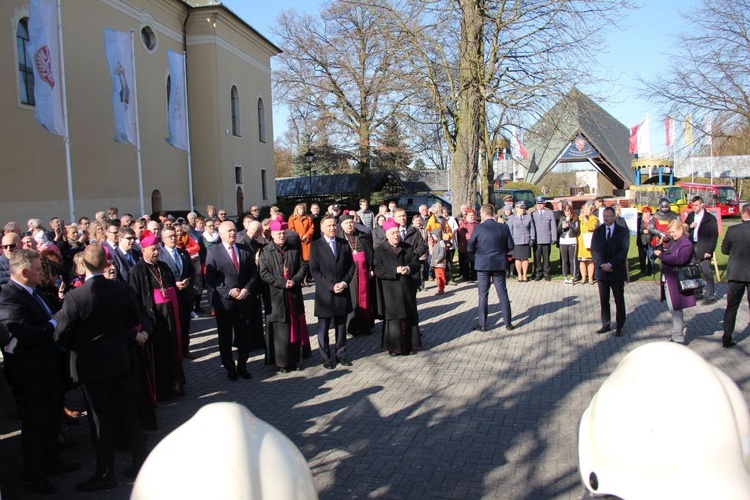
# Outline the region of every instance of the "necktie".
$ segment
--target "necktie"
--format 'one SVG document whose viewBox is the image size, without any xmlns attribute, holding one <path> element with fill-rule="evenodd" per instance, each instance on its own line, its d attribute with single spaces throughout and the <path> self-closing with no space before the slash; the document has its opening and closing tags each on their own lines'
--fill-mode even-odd
<svg viewBox="0 0 750 500">
<path fill-rule="evenodd" d="M 53 317 L 51 311 L 40 295 L 37 294 L 35 290 L 34 292 L 33 290 L 32 295 L 37 302 L 41 305 L 46 312 L 49 318 Z"/>
<path fill-rule="evenodd" d="M 232 263 L 236 271 L 240 270 L 239 269 L 239 265 L 236 253 L 235 252 L 234 247 L 233 245 L 229 247 Z"/>
<path fill-rule="evenodd" d="M 606 239 L 610 241 L 612 229 L 611 227 L 607 227 L 607 232 Z"/>
<path fill-rule="evenodd" d="M 336 254 L 336 249 L 335 240 L 331 240 L 330 243 L 330 247 L 335 257 Z"/>
<path fill-rule="evenodd" d="M 130 266 L 132 266 L 136 264 L 135 260 L 133 256 L 130 252 L 125 252 L 126 260 Z"/>
<path fill-rule="evenodd" d="M 177 277 L 181 276 L 182 270 L 182 263 L 181 258 L 176 249 L 172 249 L 172 257 L 174 261 L 176 268 L 178 276 Z"/>
<path fill-rule="evenodd" d="M 400 230 L 401 238 L 401 240 L 405 240 L 406 234 L 406 230 L 403 226 Z"/>
</svg>

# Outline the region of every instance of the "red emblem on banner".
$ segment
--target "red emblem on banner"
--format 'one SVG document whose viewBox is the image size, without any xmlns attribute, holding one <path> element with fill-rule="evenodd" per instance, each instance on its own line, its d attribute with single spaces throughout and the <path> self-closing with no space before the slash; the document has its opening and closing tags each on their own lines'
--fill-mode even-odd
<svg viewBox="0 0 750 500">
<path fill-rule="evenodd" d="M 46 45 L 37 50 L 34 60 L 38 73 L 42 80 L 46 82 L 53 89 L 55 85 L 54 72 L 53 74 L 52 62 L 49 47 Z"/>
<path fill-rule="evenodd" d="M 578 136 L 575 141 L 575 145 L 577 150 L 580 152 L 584 150 L 586 143 L 585 139 L 583 137 L 579 136 Z"/>
</svg>

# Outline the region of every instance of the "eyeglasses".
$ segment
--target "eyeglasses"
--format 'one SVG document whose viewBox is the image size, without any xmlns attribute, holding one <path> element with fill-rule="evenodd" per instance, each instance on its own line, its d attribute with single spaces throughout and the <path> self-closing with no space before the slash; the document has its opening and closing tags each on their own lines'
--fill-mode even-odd
<svg viewBox="0 0 750 500">
<path fill-rule="evenodd" d="M 253 208 L 252 207 L 251 212 L 256 212 L 260 211 L 259 208 Z"/>
<path fill-rule="evenodd" d="M 1 246 L 5 249 L 15 249 L 17 245 L 15 244 L 9 244 L 7 245 L 3 245 Z"/>
</svg>

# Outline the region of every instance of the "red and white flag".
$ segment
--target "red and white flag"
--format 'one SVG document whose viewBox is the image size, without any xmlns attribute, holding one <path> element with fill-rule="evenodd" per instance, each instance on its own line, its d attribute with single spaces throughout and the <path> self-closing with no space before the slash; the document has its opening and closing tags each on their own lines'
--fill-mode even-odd
<svg viewBox="0 0 750 500">
<path fill-rule="evenodd" d="M 511 156 L 514 158 L 527 159 L 528 155 L 527 151 L 521 142 L 518 136 L 518 128 L 514 126 L 511 139 Z"/>
<path fill-rule="evenodd" d="M 649 119 L 648 116 L 640 123 L 630 128 L 629 151 L 630 154 L 637 154 L 650 153 L 650 132 Z"/>
<path fill-rule="evenodd" d="M 30 39 L 27 50 L 33 65 L 34 82 L 35 118 L 46 130 L 61 136 L 65 136 L 62 96 L 62 78 L 60 62 L 57 27 L 58 23 L 57 10 L 57 0 L 30 0 L 28 25 Z"/>
<path fill-rule="evenodd" d="M 709 111 L 705 118 L 706 138 L 706 143 L 708 146 L 712 146 L 713 132 L 713 120 L 712 115 Z"/>
<path fill-rule="evenodd" d="M 674 120 L 668 116 L 665 120 L 666 148 L 670 148 L 674 146 Z"/>
<path fill-rule="evenodd" d="M 133 145 L 137 144 L 136 132 L 135 99 L 135 87 L 134 83 L 135 75 L 133 64 L 133 53 L 130 33 L 104 28 L 104 49 L 112 82 L 111 96 L 115 130 L 114 139 L 117 142 L 129 143 Z"/>
</svg>

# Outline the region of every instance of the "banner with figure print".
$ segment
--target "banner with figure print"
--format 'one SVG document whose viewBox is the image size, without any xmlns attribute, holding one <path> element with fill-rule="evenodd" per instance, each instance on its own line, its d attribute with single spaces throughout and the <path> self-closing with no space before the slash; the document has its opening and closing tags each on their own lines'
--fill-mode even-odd
<svg viewBox="0 0 750 500">
<path fill-rule="evenodd" d="M 63 113 L 62 77 L 60 62 L 57 26 L 58 22 L 57 9 L 57 0 L 31 0 L 29 6 L 29 19 L 28 24 L 30 41 L 27 47 L 28 55 L 33 64 L 35 111 L 35 119 L 48 131 L 61 136 L 65 136 L 65 129 Z"/>
<path fill-rule="evenodd" d="M 137 145 L 136 135 L 135 94 L 133 59 L 131 34 L 104 28 L 104 49 L 112 82 L 112 93 L 111 97 L 114 121 L 114 141 Z"/>
<path fill-rule="evenodd" d="M 184 55 L 167 50 L 169 68 L 170 82 L 170 92 L 168 106 L 168 123 L 169 137 L 165 140 L 172 146 L 186 151 L 189 149 L 188 138 L 188 128 L 186 109 L 187 104 L 185 88 L 184 61 Z"/>
</svg>

